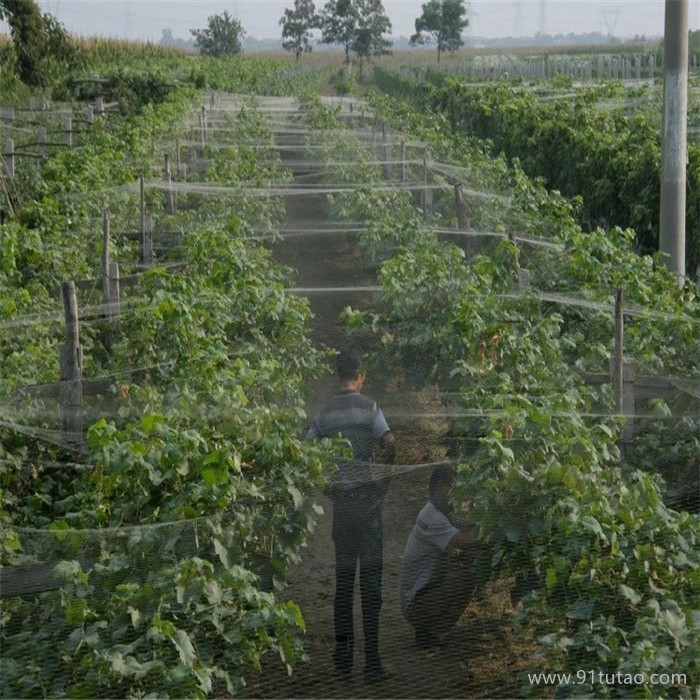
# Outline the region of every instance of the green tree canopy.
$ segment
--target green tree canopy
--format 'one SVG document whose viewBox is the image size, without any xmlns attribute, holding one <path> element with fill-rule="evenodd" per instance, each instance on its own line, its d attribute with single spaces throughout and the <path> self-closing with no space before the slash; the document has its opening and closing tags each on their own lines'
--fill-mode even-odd
<svg viewBox="0 0 700 700">
<path fill-rule="evenodd" d="M 48 13 L 42 14 L 35 0 L 0 0 L 0 20 L 8 20 L 15 53 L 15 66 L 21 81 L 27 85 L 36 87 L 48 84 L 50 71 L 46 60 L 53 59 L 64 62 L 73 62 L 75 58 L 75 48 L 61 23 Z"/>
<path fill-rule="evenodd" d="M 0 0 L 0 20 L 6 19 L 9 25 L 16 56 L 16 68 L 22 82 L 31 86 L 38 86 L 43 84 L 43 77 L 41 67 L 47 48 L 47 38 L 41 13 L 36 3 L 31 0 Z"/>
<path fill-rule="evenodd" d="M 207 20 L 208 24 L 206 28 L 190 30 L 195 39 L 195 45 L 202 54 L 217 57 L 235 55 L 242 53 L 242 40 L 245 35 L 245 31 L 242 26 L 240 20 L 229 15 L 228 10 L 222 13 L 209 16 Z"/>
<path fill-rule="evenodd" d="M 321 15 L 322 43 L 332 43 L 341 45 L 344 49 L 346 66 L 350 63 L 350 53 L 354 51 L 360 60 L 361 68 L 363 60 L 373 56 L 390 53 L 391 41 L 384 37 L 384 33 L 391 31 L 391 23 L 380 0 L 327 0 Z"/>
<path fill-rule="evenodd" d="M 344 48 L 346 65 L 350 63 L 350 52 L 355 32 L 357 18 L 355 5 L 352 0 L 327 0 L 321 15 L 322 43 L 338 44 Z"/>
<path fill-rule="evenodd" d="M 410 42 L 413 45 L 429 43 L 437 43 L 438 64 L 443 51 L 454 51 L 460 48 L 464 43 L 461 36 L 462 30 L 468 26 L 467 9 L 463 0 L 430 0 L 422 6 L 422 15 L 415 20 L 416 33 L 411 37 Z"/>
<path fill-rule="evenodd" d="M 355 33 L 351 48 L 360 60 L 360 75 L 362 76 L 364 59 L 368 60 L 373 56 L 378 56 L 390 54 L 391 41 L 383 35 L 391 31 L 392 26 L 389 18 L 386 14 L 381 0 L 356 0 L 357 22 Z"/>
<path fill-rule="evenodd" d="M 294 53 L 297 62 L 302 53 L 312 51 L 311 39 L 313 30 L 321 28 L 321 19 L 316 13 L 313 0 L 295 0 L 293 9 L 286 8 L 284 15 L 279 22 L 282 27 L 283 48 Z"/>
</svg>

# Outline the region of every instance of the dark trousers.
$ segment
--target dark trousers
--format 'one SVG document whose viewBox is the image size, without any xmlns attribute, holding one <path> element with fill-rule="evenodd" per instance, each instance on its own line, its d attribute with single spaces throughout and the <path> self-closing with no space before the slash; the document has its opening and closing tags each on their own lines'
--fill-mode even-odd
<svg viewBox="0 0 700 700">
<path fill-rule="evenodd" d="M 452 558 L 441 580 L 431 582 L 418 592 L 406 610 L 406 618 L 418 633 L 426 633 L 439 636 L 452 629 L 461 616 L 472 597 L 476 588 L 476 580 L 469 569 L 470 557 Z"/>
<path fill-rule="evenodd" d="M 354 585 L 358 560 L 360 569 L 360 582 L 366 670 L 380 669 L 381 665 L 379 654 L 379 616 L 382 602 L 381 587 L 382 582 L 383 552 L 381 509 L 381 501 L 376 491 L 362 490 L 334 495 L 333 536 L 335 545 L 336 577 L 334 612 L 336 647 L 334 657 L 336 669 L 342 672 L 351 670 L 354 645 L 353 612 Z"/>
</svg>

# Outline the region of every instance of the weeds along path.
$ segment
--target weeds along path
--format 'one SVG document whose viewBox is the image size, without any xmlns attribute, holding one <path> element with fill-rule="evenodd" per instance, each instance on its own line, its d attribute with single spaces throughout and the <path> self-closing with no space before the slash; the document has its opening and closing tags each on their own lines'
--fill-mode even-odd
<svg viewBox="0 0 700 700">
<path fill-rule="evenodd" d="M 333 648 L 334 551 L 331 536 L 332 503 L 322 493 L 317 498 L 325 511 L 299 565 L 290 571 L 290 582 L 283 596 L 299 603 L 306 622 L 305 641 L 309 659 L 288 676 L 275 659 L 268 659 L 259 675 L 249 674 L 249 697 L 392 697 L 512 697 L 520 693 L 517 671 L 522 668 L 527 655 L 526 645 L 516 640 L 511 627 L 512 613 L 506 585 L 482 591 L 451 635 L 449 647 L 437 653 L 414 648 L 413 632 L 400 611 L 400 559 L 413 523 L 426 498 L 429 468 L 399 468 L 386 499 L 384 511 L 384 570 L 380 641 L 384 663 L 396 677 L 375 687 L 363 684 L 362 629 L 359 594 L 356 583 L 355 620 L 356 639 L 354 673 L 351 681 L 341 681 L 334 678 L 331 655 Z M 282 242 L 273 246 L 274 259 L 296 270 L 298 288 L 359 287 L 376 285 L 376 275 L 367 267 L 357 247 L 359 232 L 349 232 L 330 217 L 325 194 L 312 193 L 287 195 L 287 220 Z M 438 398 L 426 393 L 418 398 L 395 392 L 385 396 L 369 376 L 366 391 L 380 401 L 399 441 L 399 465 L 425 464 L 445 456 L 440 437 L 445 428 L 441 423 L 416 416 L 398 417 L 398 412 L 418 414 L 438 405 Z M 364 291 L 323 292 L 306 291 L 314 314 L 315 342 L 337 347 L 345 335 L 337 317 L 344 307 L 366 308 L 372 305 L 372 294 Z M 280 149 L 282 164 L 294 173 L 294 185 L 331 185 L 318 174 L 318 163 L 312 162 L 302 139 L 291 139 L 287 130 L 296 120 L 290 112 L 282 123 L 275 116 L 276 144 L 285 146 Z M 336 379 L 330 375 L 315 383 L 308 411 L 311 416 L 336 387 Z"/>
</svg>

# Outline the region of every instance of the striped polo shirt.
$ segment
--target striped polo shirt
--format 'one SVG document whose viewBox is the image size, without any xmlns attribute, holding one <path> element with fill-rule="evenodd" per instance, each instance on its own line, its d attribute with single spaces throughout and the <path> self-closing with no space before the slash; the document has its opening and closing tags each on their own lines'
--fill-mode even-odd
<svg viewBox="0 0 700 700">
<path fill-rule="evenodd" d="M 374 457 L 374 452 L 379 441 L 390 429 L 381 410 L 373 399 L 352 390 L 341 390 L 330 399 L 316 416 L 306 436 L 308 440 L 340 436 L 349 442 L 353 450 L 354 460 L 344 461 L 339 464 L 339 471 L 334 481 L 336 486 L 343 490 L 357 488 L 373 481 L 370 465 Z"/>
</svg>

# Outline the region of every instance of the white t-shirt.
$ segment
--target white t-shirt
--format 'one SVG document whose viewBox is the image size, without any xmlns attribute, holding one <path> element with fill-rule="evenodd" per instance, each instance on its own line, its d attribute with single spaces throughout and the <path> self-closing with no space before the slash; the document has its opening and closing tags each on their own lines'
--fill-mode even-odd
<svg viewBox="0 0 700 700">
<path fill-rule="evenodd" d="M 444 554 L 453 538 L 460 532 L 438 508 L 430 501 L 421 510 L 408 540 L 403 556 L 401 570 L 401 578 L 402 608 L 404 612 L 419 591 L 430 582 L 440 558 Z"/>
</svg>

